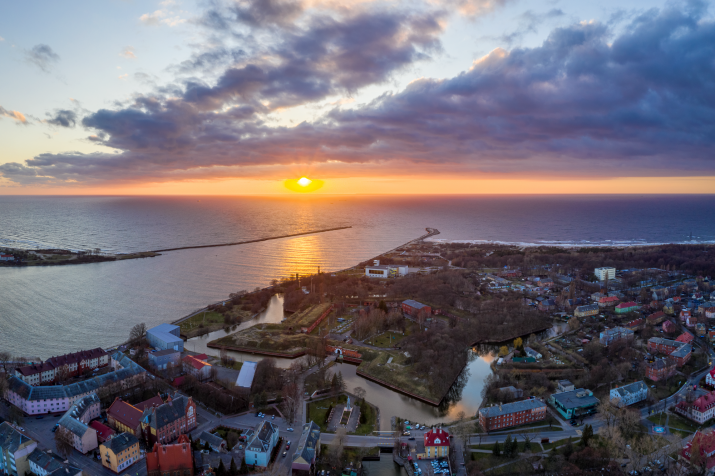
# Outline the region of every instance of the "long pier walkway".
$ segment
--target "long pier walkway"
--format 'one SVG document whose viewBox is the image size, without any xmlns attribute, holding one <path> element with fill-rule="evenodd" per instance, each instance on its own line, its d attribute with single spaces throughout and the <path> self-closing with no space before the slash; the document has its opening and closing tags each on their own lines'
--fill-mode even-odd
<svg viewBox="0 0 715 476">
<path fill-rule="evenodd" d="M 227 243 L 207 245 L 200 245 L 154 250 L 151 251 L 155 253 L 191 249 L 207 248 L 232 246 L 266 241 L 292 237 L 340 230 L 352 228 L 352 226 L 345 226 L 341 227 L 317 230 L 298 233 L 256 239 L 238 242 Z"/>
</svg>

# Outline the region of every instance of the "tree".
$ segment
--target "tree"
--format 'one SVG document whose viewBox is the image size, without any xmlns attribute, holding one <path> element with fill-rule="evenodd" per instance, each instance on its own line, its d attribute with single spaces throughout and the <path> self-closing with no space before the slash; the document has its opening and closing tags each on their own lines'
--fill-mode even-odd
<svg viewBox="0 0 715 476">
<path fill-rule="evenodd" d="M 140 344 L 143 339 L 144 339 L 146 335 L 147 327 L 145 323 L 140 323 L 135 325 L 131 328 L 129 337 L 129 341 L 132 345 L 136 345 Z"/>
<path fill-rule="evenodd" d="M 577 317 L 573 317 L 568 320 L 568 325 L 571 330 L 575 330 L 579 328 L 580 326 L 580 322 Z"/>
<path fill-rule="evenodd" d="M 508 355 L 509 351 L 507 346 L 501 346 L 499 350 L 499 356 L 502 357 Z"/>
<path fill-rule="evenodd" d="M 222 459 L 220 459 L 220 462 L 218 467 L 216 471 L 216 476 L 226 476 L 227 474 L 225 466 Z"/>
<path fill-rule="evenodd" d="M 12 359 L 11 355 L 9 352 L 5 351 L 0 351 L 0 365 L 2 365 L 5 374 L 9 373 L 8 372 L 8 364 Z"/>
<path fill-rule="evenodd" d="M 24 415 L 23 411 L 14 405 L 12 405 L 10 409 L 9 419 L 18 425 L 22 425 L 24 421 Z"/>
<path fill-rule="evenodd" d="M 241 458 L 241 466 L 239 470 L 239 474 L 244 475 L 249 473 L 249 470 L 247 465 L 245 461 L 245 458 Z"/>
<path fill-rule="evenodd" d="M 515 339 L 514 338 L 513 345 L 516 350 L 523 350 L 523 340 L 519 337 Z"/>
<path fill-rule="evenodd" d="M 501 449 L 499 445 L 499 444 L 498 440 L 494 445 L 492 454 L 496 457 L 502 456 L 501 455 Z"/>
<path fill-rule="evenodd" d="M 229 470 L 229 474 L 232 476 L 237 476 L 239 473 L 239 471 L 235 462 L 234 458 L 232 457 L 230 466 Z"/>
<path fill-rule="evenodd" d="M 514 456 L 511 435 L 508 435 L 504 443 L 504 445 L 503 452 L 505 457 L 510 458 Z"/>
<path fill-rule="evenodd" d="M 226 436 L 226 440 L 228 447 L 229 450 L 233 449 L 233 447 L 237 444 L 238 444 L 239 439 L 239 435 L 237 432 L 233 431 L 229 431 Z"/>
<path fill-rule="evenodd" d="M 363 388 L 358 386 L 353 389 L 353 392 L 356 397 L 360 400 L 364 400 L 366 395 L 366 390 Z"/>
<path fill-rule="evenodd" d="M 62 426 L 58 426 L 54 434 L 54 440 L 56 449 L 58 453 L 66 459 L 74 449 L 74 438 L 72 433 L 68 430 Z"/>
<path fill-rule="evenodd" d="M 593 429 L 591 425 L 587 424 L 584 428 L 583 432 L 582 433 L 582 442 L 583 446 L 588 446 L 589 439 L 590 440 L 593 436 Z"/>
</svg>

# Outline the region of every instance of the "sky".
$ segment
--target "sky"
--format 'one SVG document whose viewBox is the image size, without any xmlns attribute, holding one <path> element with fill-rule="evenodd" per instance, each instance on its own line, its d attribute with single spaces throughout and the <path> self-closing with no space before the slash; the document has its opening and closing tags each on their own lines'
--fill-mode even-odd
<svg viewBox="0 0 715 476">
<path fill-rule="evenodd" d="M 306 176 L 323 184 L 315 193 L 459 193 L 715 193 L 715 21 L 711 1 L 604 0 L 597 2 L 569 2 L 562 0 L 278 0 L 152 1 L 109 0 L 102 2 L 4 2 L 0 7 L 0 194 L 291 194 L 284 182 Z"/>
</svg>

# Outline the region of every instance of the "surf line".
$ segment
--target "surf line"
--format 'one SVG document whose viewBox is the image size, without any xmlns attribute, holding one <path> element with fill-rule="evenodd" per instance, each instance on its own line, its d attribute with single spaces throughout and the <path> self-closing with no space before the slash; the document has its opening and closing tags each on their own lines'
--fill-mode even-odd
<svg viewBox="0 0 715 476">
<path fill-rule="evenodd" d="M 238 242 L 207 245 L 201 245 L 180 247 L 156 250 L 150 251 L 156 253 L 190 249 L 209 248 L 218 247 L 233 246 L 266 241 L 298 236 L 328 232 L 352 228 L 352 226 L 345 226 L 304 232 L 278 236 L 261 238 L 257 239 Z"/>
</svg>

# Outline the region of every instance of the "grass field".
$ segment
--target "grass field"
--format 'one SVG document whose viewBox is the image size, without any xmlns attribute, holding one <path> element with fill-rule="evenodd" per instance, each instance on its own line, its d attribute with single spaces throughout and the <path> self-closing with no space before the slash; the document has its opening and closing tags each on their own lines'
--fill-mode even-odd
<svg viewBox="0 0 715 476">
<path fill-rule="evenodd" d="M 223 315 L 213 311 L 206 311 L 190 317 L 191 318 L 180 323 L 180 328 L 182 333 L 186 333 L 192 330 L 199 328 L 199 325 L 202 324 L 206 327 L 218 324 L 222 327 L 224 323 L 224 317 Z"/>
<path fill-rule="evenodd" d="M 406 332 L 405 335 L 390 331 L 382 334 L 374 338 L 367 341 L 368 344 L 384 348 L 391 347 L 397 344 L 406 337 L 410 333 Z"/>
</svg>

